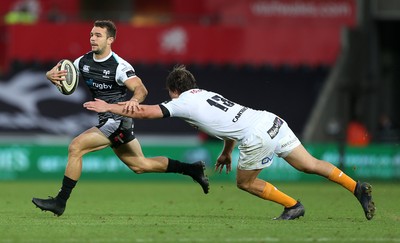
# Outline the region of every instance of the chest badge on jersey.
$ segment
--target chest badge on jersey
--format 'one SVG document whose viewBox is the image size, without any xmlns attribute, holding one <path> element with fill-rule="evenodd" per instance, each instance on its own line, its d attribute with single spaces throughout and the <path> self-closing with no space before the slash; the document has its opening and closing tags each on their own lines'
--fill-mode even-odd
<svg viewBox="0 0 400 243">
<path fill-rule="evenodd" d="M 90 69 L 90 66 L 86 65 L 84 65 L 82 69 L 83 72 L 88 73 L 89 73 Z"/>
<path fill-rule="evenodd" d="M 106 78 L 110 78 L 110 76 L 109 76 L 111 72 L 110 70 L 103 70 L 103 76 L 101 77 Z"/>
</svg>

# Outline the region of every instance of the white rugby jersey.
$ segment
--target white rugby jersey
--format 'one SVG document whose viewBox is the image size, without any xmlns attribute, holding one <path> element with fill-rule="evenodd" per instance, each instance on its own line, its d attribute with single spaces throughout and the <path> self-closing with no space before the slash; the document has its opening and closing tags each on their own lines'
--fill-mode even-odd
<svg viewBox="0 0 400 243">
<path fill-rule="evenodd" d="M 169 112 L 171 117 L 177 117 L 181 118 L 196 128 L 221 139 L 233 139 L 240 142 L 243 139 L 249 134 L 251 134 L 251 129 L 259 122 L 259 118 L 265 117 L 266 112 L 271 120 L 271 124 L 276 116 L 269 112 L 256 110 L 241 105 L 224 98 L 221 94 L 200 89 L 192 89 L 182 93 L 178 98 L 160 104 L 165 107 Z"/>
</svg>

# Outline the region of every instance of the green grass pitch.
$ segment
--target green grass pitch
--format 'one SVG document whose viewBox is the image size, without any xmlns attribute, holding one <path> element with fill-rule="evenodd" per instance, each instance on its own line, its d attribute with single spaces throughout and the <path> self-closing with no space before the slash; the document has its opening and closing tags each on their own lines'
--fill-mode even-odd
<svg viewBox="0 0 400 243">
<path fill-rule="evenodd" d="M 275 221 L 271 219 L 281 213 L 283 208 L 277 204 L 257 198 L 237 189 L 234 181 L 223 182 L 210 179 L 211 189 L 208 195 L 203 194 L 199 186 L 187 178 L 177 181 L 159 181 L 152 182 L 142 181 L 89 181 L 81 178 L 73 192 L 63 216 L 55 217 L 52 213 L 39 211 L 31 202 L 32 196 L 41 197 L 54 196 L 59 188 L 61 181 L 46 181 L 38 182 L 32 181 L 0 182 L 0 243 L 25 242 L 145 242 L 169 242 L 173 243 L 186 242 L 353 242 L 400 242 L 400 186 L 395 183 L 373 183 L 373 194 L 377 209 L 375 219 L 367 221 L 358 202 L 348 191 L 333 183 L 325 182 L 293 183 L 273 182 L 279 189 L 302 201 L 306 209 L 305 217 L 291 221 Z"/>
</svg>

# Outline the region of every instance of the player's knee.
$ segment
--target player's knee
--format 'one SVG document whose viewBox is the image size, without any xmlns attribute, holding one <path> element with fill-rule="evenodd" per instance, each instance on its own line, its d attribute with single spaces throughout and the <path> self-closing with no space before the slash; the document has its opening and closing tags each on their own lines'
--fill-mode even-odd
<svg viewBox="0 0 400 243">
<path fill-rule="evenodd" d="M 309 174 L 313 174 L 314 172 L 314 166 L 312 165 L 308 165 L 310 164 L 297 168 L 299 171 Z"/>
<path fill-rule="evenodd" d="M 78 156 L 82 156 L 82 152 L 83 154 L 80 144 L 75 140 L 74 140 L 69 144 L 68 151 L 69 156 L 74 157 Z"/>
<path fill-rule="evenodd" d="M 132 164 L 132 162 L 129 164 L 126 163 L 126 164 L 134 173 L 138 174 L 142 174 L 146 172 L 149 172 L 149 170 L 145 164 L 138 162 L 133 162 Z"/>
<path fill-rule="evenodd" d="M 149 171 L 148 166 L 140 157 L 134 157 L 124 158 L 120 157 L 120 158 L 125 164 L 130 169 L 135 173 L 137 174 L 141 174 Z"/>
<path fill-rule="evenodd" d="M 143 174 L 145 171 L 144 170 L 137 167 L 131 168 L 131 170 L 136 174 Z"/>
<path fill-rule="evenodd" d="M 305 166 L 297 168 L 299 171 L 306 173 L 311 173 L 312 170 L 311 169 L 309 166 Z"/>
<path fill-rule="evenodd" d="M 323 165 L 322 161 L 317 159 L 313 159 L 310 163 L 307 163 L 302 166 L 299 170 L 305 173 L 312 174 L 318 174 L 320 169 Z"/>
<path fill-rule="evenodd" d="M 130 166 L 128 165 L 129 168 L 136 174 L 141 174 L 145 172 L 145 169 L 139 166 Z"/>
<path fill-rule="evenodd" d="M 237 188 L 238 188 L 245 191 L 249 191 L 251 184 L 246 182 L 239 181 L 238 180 L 236 184 Z"/>
</svg>

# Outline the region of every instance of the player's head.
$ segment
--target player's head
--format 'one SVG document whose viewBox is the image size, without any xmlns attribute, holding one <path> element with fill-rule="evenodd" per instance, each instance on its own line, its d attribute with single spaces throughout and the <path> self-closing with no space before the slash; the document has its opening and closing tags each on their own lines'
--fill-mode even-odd
<svg viewBox="0 0 400 243">
<path fill-rule="evenodd" d="M 106 31 L 107 37 L 111 37 L 115 39 L 116 38 L 116 34 L 117 32 L 115 24 L 110 20 L 97 20 L 94 22 L 94 26 L 97 27 L 104 28 Z"/>
<path fill-rule="evenodd" d="M 196 81 L 194 77 L 191 72 L 188 71 L 184 65 L 178 65 L 174 67 L 174 69 L 168 74 L 170 75 L 167 76 L 166 87 L 169 91 L 176 92 L 180 94 L 188 90 L 198 88 Z"/>
<path fill-rule="evenodd" d="M 111 49 L 111 45 L 114 41 L 116 37 L 116 28 L 113 22 L 109 20 L 96 20 L 90 34 L 90 41 L 92 49 L 93 52 L 97 55 L 108 54 L 108 53 Z"/>
</svg>

